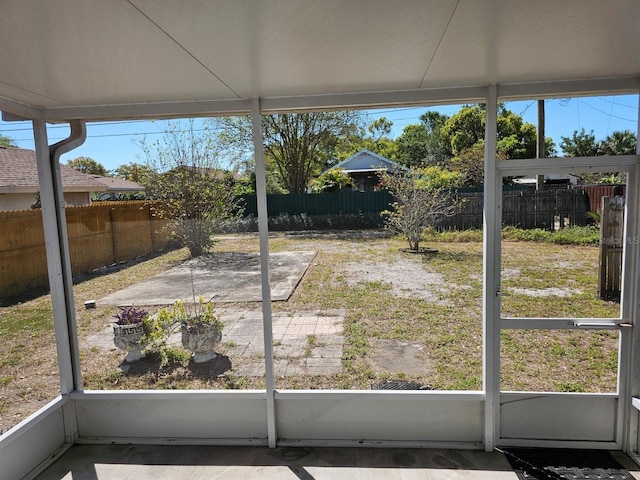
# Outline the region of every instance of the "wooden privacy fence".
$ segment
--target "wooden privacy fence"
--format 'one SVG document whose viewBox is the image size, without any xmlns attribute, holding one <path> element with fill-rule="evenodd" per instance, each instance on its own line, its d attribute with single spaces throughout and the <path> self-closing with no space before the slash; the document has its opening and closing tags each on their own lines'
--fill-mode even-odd
<svg viewBox="0 0 640 480">
<path fill-rule="evenodd" d="M 130 260 L 166 248 L 171 240 L 163 221 L 154 215 L 150 204 L 144 201 L 106 202 L 84 207 L 69 207 L 66 211 L 73 274 L 85 273 L 105 266 Z M 0 236 L 0 299 L 18 295 L 34 288 L 46 286 L 48 278 L 40 209 L 25 211 L 0 212 L 0 222 L 3 232 Z M 565 190 L 525 191 L 504 191 L 502 219 L 504 225 L 512 225 L 524 228 L 543 228 L 552 229 L 556 226 L 586 225 L 589 208 L 587 197 L 583 190 Z M 346 192 L 324 194 L 269 195 L 267 199 L 270 216 L 306 214 L 310 216 L 323 215 L 376 214 L 389 208 L 394 199 L 387 191 L 367 192 Z M 483 192 L 457 194 L 463 200 L 461 210 L 454 216 L 445 219 L 437 226 L 440 230 L 482 228 L 483 218 Z M 255 196 L 245 196 L 245 215 L 249 216 L 257 214 Z"/>
<path fill-rule="evenodd" d="M 552 229 L 568 226 L 585 226 L 588 222 L 589 205 L 587 196 L 583 190 L 563 189 L 537 191 L 531 190 L 503 192 L 502 211 L 502 225 L 514 226 L 527 229 L 535 228 Z M 442 220 L 437 227 L 441 230 L 462 230 L 472 228 L 483 228 L 483 192 L 472 192 L 470 193 L 460 193 L 461 207 L 457 214 Z"/>
<path fill-rule="evenodd" d="M 600 219 L 601 223 L 600 238 L 598 295 L 602 299 L 619 299 L 621 292 L 624 231 L 624 219 L 625 197 L 615 196 L 617 197 L 602 197 L 601 202 Z"/>
<path fill-rule="evenodd" d="M 126 202 L 108 202 L 81 207 L 69 207 L 65 209 L 68 232 L 72 271 L 74 275 L 90 272 L 98 268 L 130 260 L 167 248 L 171 241 L 163 220 L 154 215 L 150 203 L 143 201 Z M 3 232 L 0 236 L 0 300 L 25 293 L 31 289 L 47 287 L 48 277 L 41 209 L 32 210 L 0 212 L 0 224 Z"/>
</svg>

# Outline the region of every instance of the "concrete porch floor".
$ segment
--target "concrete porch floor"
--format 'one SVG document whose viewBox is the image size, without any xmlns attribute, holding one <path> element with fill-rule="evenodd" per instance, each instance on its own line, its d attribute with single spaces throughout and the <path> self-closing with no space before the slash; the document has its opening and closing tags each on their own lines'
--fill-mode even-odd
<svg viewBox="0 0 640 480">
<path fill-rule="evenodd" d="M 36 479 L 39 480 L 208 480 L 217 478 L 247 480 L 255 479 L 292 480 L 379 480 L 400 479 L 404 480 L 479 479 L 516 480 L 517 476 L 501 452 L 487 453 L 480 451 L 433 449 L 387 448 L 324 448 L 282 447 L 271 449 L 264 447 L 100 445 L 75 445 Z M 640 480 L 640 472 L 632 460 L 620 452 L 613 452 L 614 457 Z"/>
</svg>

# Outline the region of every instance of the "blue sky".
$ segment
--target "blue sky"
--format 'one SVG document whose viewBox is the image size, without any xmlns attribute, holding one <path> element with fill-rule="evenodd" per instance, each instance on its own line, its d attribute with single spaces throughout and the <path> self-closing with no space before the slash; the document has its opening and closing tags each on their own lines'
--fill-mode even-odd
<svg viewBox="0 0 640 480">
<path fill-rule="evenodd" d="M 584 129 L 588 132 L 592 129 L 598 141 L 603 139 L 614 131 L 629 130 L 635 133 L 638 128 L 638 95 L 620 95 L 616 96 L 546 100 L 545 104 L 546 122 L 546 136 L 552 137 L 556 143 L 558 151 L 562 136 L 571 136 L 574 130 Z M 166 122 L 128 121 L 112 123 L 91 123 L 87 125 L 88 135 L 85 144 L 62 157 L 62 163 L 82 155 L 90 157 L 104 165 L 108 170 L 112 170 L 123 164 L 134 162 L 143 163 L 144 160 L 137 142 L 146 137 L 149 141 L 160 138 Z M 419 122 L 419 116 L 427 110 L 436 110 L 451 116 L 459 110 L 460 105 L 448 105 L 439 107 L 412 107 L 367 111 L 371 121 L 384 116 L 393 122 L 392 138 L 399 136 L 405 126 Z M 10 137 L 21 148 L 33 149 L 34 145 L 30 122 L 0 122 L 0 134 Z M 507 108 L 523 116 L 524 120 L 536 124 L 537 120 L 537 101 L 507 102 Z M 50 125 L 48 129 L 49 141 L 53 143 L 68 136 L 68 126 Z"/>
</svg>

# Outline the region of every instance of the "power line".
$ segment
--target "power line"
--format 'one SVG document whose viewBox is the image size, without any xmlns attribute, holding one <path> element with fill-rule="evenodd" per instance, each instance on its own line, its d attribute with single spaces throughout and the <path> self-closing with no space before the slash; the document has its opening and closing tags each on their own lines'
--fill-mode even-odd
<svg viewBox="0 0 640 480">
<path fill-rule="evenodd" d="M 129 120 L 127 121 L 101 122 L 91 123 L 87 124 L 87 128 L 89 129 L 93 127 L 104 126 L 111 126 L 129 124 L 136 124 L 153 122 L 153 120 Z M 410 107 L 396 109 L 392 108 L 376 110 L 368 110 L 367 114 L 390 113 L 425 109 L 432 107 L 420 106 Z M 4 132 L 32 131 L 32 127 L 25 127 L 23 128 L 2 128 L 3 133 Z M 64 129 L 68 129 L 69 125 L 48 125 L 46 130 Z M 161 121 L 172 121 L 170 120 L 158 120 Z M 25 122 L 17 122 L 21 124 Z"/>
<path fill-rule="evenodd" d="M 147 120 L 134 120 L 132 121 L 104 122 L 92 123 L 88 124 L 88 128 L 96 126 L 110 126 L 128 124 L 137 123 L 137 124 L 145 122 L 146 123 L 151 122 Z M 32 127 L 26 127 L 24 128 L 14 128 L 10 129 L 2 128 L 3 132 L 31 131 L 32 131 Z M 70 127 L 67 125 L 47 125 L 47 130 L 61 129 L 62 128 L 68 129 Z"/>
<path fill-rule="evenodd" d="M 180 133 L 195 132 L 201 132 L 206 131 L 211 129 L 192 129 L 188 130 L 183 130 L 167 131 L 169 130 L 146 132 L 122 133 L 109 134 L 91 135 L 87 135 L 87 139 L 95 138 L 118 137 L 134 136 L 147 135 L 157 135 L 173 133 L 182 134 Z M 13 139 L 11 140 L 17 142 L 30 141 L 34 140 L 30 138 L 28 139 Z M 60 137 L 56 138 L 49 138 L 49 140 L 54 141 L 61 140 L 67 137 Z"/>
<path fill-rule="evenodd" d="M 578 103 L 582 103 L 588 107 L 598 112 L 608 116 L 614 118 L 621 120 L 626 121 L 633 123 L 637 123 L 637 119 L 630 119 L 611 114 L 599 109 L 580 99 L 578 99 Z"/>
<path fill-rule="evenodd" d="M 622 103 L 617 102 L 614 100 L 610 99 L 607 97 L 594 97 L 608 103 L 610 103 L 616 106 L 620 106 L 632 109 L 637 110 L 638 106 L 637 105 L 638 103 L 636 98 L 636 100 L 635 105 L 630 105 Z"/>
<path fill-rule="evenodd" d="M 531 101 L 531 102 L 527 104 L 523 110 L 518 114 L 522 117 L 524 116 L 524 115 L 532 105 L 536 103 L 535 101 Z"/>
</svg>

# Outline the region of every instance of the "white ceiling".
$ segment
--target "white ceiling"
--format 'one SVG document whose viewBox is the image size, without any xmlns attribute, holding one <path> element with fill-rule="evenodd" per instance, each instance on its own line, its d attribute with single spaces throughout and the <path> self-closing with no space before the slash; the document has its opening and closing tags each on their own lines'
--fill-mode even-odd
<svg viewBox="0 0 640 480">
<path fill-rule="evenodd" d="M 347 96 L 344 105 L 456 98 L 451 87 L 519 84 L 518 95 L 545 91 L 539 84 L 555 82 L 547 94 L 562 94 L 556 82 L 575 81 L 569 89 L 640 88 L 640 0 L 185 0 L 0 0 L 0 109 L 20 115 L 39 115 L 46 119 L 122 117 L 248 109 L 247 99 L 258 97 L 269 99 L 274 107 L 290 105 L 332 106 L 340 104 L 340 94 L 368 94 Z M 473 97 L 476 90 L 461 90 L 460 98 Z M 592 83 L 588 81 L 605 78 L 617 80 Z M 394 95 L 369 93 L 394 91 Z"/>
</svg>

